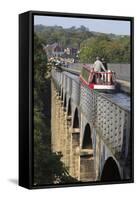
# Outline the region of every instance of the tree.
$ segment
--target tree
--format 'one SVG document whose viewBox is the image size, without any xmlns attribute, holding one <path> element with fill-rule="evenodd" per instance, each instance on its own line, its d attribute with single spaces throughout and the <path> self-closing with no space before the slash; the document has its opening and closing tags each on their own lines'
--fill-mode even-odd
<svg viewBox="0 0 137 200">
<path fill-rule="evenodd" d="M 45 51 L 44 51 L 42 46 L 42 42 L 36 34 L 34 34 L 34 181 L 33 179 L 34 185 L 38 185 L 58 183 L 65 183 L 77 181 L 77 180 L 71 177 L 68 173 L 68 172 L 61 160 L 62 155 L 61 154 L 53 153 L 51 150 L 51 138 L 50 115 L 50 111 L 51 113 L 50 106 L 50 80 L 48 76 L 46 75 L 49 73 L 47 65 L 47 57 Z"/>
<path fill-rule="evenodd" d="M 113 39 L 105 35 L 101 35 L 103 36 L 99 36 L 92 38 L 88 39 L 81 43 L 80 50 L 80 61 L 85 63 L 85 62 L 89 63 L 93 63 L 94 62 L 96 57 L 99 56 L 99 57 L 103 57 L 108 61 L 106 62 L 117 63 L 129 63 L 130 61 L 130 39 L 128 36 L 122 37 L 113 38 Z"/>
</svg>

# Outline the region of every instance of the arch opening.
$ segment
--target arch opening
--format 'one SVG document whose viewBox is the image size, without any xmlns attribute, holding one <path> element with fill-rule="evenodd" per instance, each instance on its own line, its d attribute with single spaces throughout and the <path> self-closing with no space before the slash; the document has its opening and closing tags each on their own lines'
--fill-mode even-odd
<svg viewBox="0 0 137 200">
<path fill-rule="evenodd" d="M 64 104 L 63 103 L 64 108 L 64 111 L 66 111 L 67 102 L 66 95 L 65 93 Z"/>
<path fill-rule="evenodd" d="M 61 99 L 63 102 L 63 90 L 62 88 Z"/>
<path fill-rule="evenodd" d="M 68 116 L 71 116 L 71 111 L 72 113 L 71 108 L 71 99 L 69 99 L 68 106 L 68 114 L 67 112 Z"/>
<path fill-rule="evenodd" d="M 84 131 L 84 135 L 83 140 L 82 149 L 93 149 L 92 141 L 91 136 L 91 130 L 89 124 L 87 124 Z"/>
<path fill-rule="evenodd" d="M 101 181 L 120 181 L 121 179 L 119 170 L 117 165 L 115 161 L 111 156 L 110 158 L 108 158 L 104 165 L 101 176 Z"/>
<path fill-rule="evenodd" d="M 76 108 L 74 116 L 73 124 L 73 128 L 79 128 L 79 122 L 78 113 L 78 109 Z"/>
</svg>

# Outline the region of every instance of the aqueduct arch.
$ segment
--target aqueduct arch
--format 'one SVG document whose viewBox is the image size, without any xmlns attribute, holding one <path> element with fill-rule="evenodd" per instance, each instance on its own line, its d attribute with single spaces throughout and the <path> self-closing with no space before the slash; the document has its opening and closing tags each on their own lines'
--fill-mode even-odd
<svg viewBox="0 0 137 200">
<path fill-rule="evenodd" d="M 89 124 L 87 124 L 84 131 L 84 135 L 83 140 L 82 149 L 93 149 L 92 141 L 91 136 L 91 130 Z"/>
<path fill-rule="evenodd" d="M 78 179 L 79 179 L 80 173 L 79 175 L 80 170 L 79 169 L 80 155 L 79 151 L 80 141 L 80 130 L 79 123 L 78 110 L 76 107 L 74 114 L 72 125 L 71 140 L 71 165 L 70 174 L 74 177 Z"/>
<path fill-rule="evenodd" d="M 68 102 L 68 108 L 67 112 L 68 116 L 71 116 L 72 112 L 71 105 L 71 97 Z"/>
<path fill-rule="evenodd" d="M 61 96 L 61 101 L 63 101 L 63 96 L 64 92 L 63 94 L 63 89 L 62 87 Z"/>
<path fill-rule="evenodd" d="M 106 161 L 103 168 L 101 176 L 101 181 L 117 181 L 121 180 L 119 169 L 117 164 L 115 160 L 111 157 L 109 157 Z"/>
<path fill-rule="evenodd" d="M 95 176 L 94 159 L 94 152 L 92 143 L 91 134 L 91 129 L 89 124 L 87 123 L 85 127 L 84 132 L 82 146 L 80 157 L 80 180 L 84 181 L 88 181 L 90 180 L 94 181 L 95 180 Z"/>
<path fill-rule="evenodd" d="M 67 96 L 65 92 L 64 103 L 63 102 L 64 110 L 65 111 L 66 111 L 67 103 Z"/>
<path fill-rule="evenodd" d="M 73 128 L 79 128 L 79 122 L 78 113 L 78 109 L 76 108 L 75 110 L 73 122 Z"/>
</svg>

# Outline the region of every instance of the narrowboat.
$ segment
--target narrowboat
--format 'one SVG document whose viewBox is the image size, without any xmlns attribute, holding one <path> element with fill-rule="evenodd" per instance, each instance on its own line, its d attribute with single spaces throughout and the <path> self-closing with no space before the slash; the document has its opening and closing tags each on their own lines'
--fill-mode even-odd
<svg viewBox="0 0 137 200">
<path fill-rule="evenodd" d="M 93 67 L 91 67 L 84 65 L 82 68 L 81 72 L 80 77 L 81 82 L 86 85 L 91 89 L 100 90 L 115 90 L 116 82 L 116 76 L 115 72 L 109 70 L 105 72 L 95 72 Z"/>
</svg>

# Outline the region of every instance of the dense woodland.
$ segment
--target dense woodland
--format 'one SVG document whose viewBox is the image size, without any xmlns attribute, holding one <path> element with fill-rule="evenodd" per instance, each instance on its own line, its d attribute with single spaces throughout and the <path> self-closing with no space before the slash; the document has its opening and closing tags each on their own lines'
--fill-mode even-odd
<svg viewBox="0 0 137 200">
<path fill-rule="evenodd" d="M 51 115 L 51 96 L 50 81 L 50 77 L 48 76 L 47 57 L 43 49 L 41 40 L 35 35 L 34 36 L 34 181 L 34 185 L 38 185 L 58 183 L 67 183 L 77 181 L 68 175 L 67 169 L 66 169 L 61 161 L 61 154 L 58 154 L 51 152 L 51 127 L 50 123 Z"/>
<path fill-rule="evenodd" d="M 44 45 L 51 44 L 57 42 L 65 48 L 70 47 L 78 48 L 80 52 L 79 57 L 79 62 L 86 63 L 93 63 L 95 60 L 96 56 L 104 57 L 107 62 L 114 63 L 130 63 L 130 38 L 129 36 L 125 36 L 112 34 L 107 34 L 91 31 L 87 28 L 83 26 L 79 27 L 80 28 L 73 27 L 65 29 L 63 27 L 59 26 L 51 26 L 36 25 L 34 29 L 36 33 L 43 43 Z"/>
</svg>

